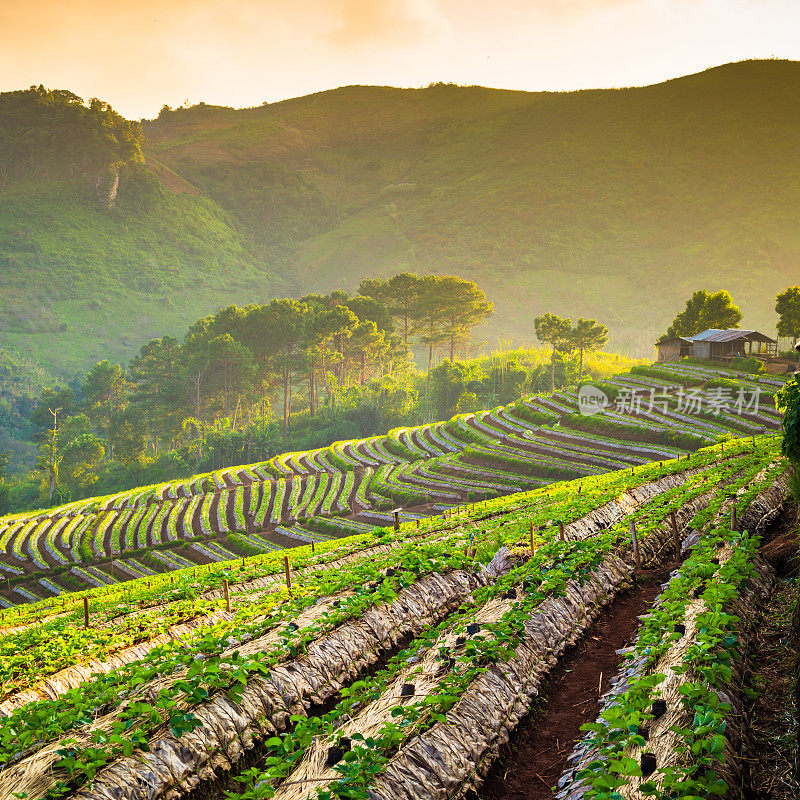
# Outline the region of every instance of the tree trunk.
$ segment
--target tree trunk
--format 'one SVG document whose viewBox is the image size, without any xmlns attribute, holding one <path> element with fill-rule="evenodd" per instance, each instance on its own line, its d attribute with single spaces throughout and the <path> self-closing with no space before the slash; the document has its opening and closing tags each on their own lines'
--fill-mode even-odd
<svg viewBox="0 0 800 800">
<path fill-rule="evenodd" d="M 315 382 L 315 360 L 312 356 L 309 379 L 309 400 L 310 414 L 313 418 L 316 412 Z"/>
<path fill-rule="evenodd" d="M 455 338 L 451 338 L 450 343 L 450 359 L 451 363 L 454 362 L 455 346 Z"/>
<path fill-rule="evenodd" d="M 579 349 L 580 354 L 579 359 L 579 380 L 581 379 L 582 375 L 583 356 L 584 350 L 582 346 Z"/>
<path fill-rule="evenodd" d="M 556 349 L 554 344 L 551 359 L 551 381 L 552 393 L 556 392 L 555 391 L 555 357 Z"/>
<path fill-rule="evenodd" d="M 284 369 L 283 385 L 284 393 L 283 402 L 283 439 L 286 440 L 288 431 L 289 403 L 290 401 L 290 391 L 289 387 L 290 381 L 290 370 L 288 366 Z"/>
<path fill-rule="evenodd" d="M 429 374 L 431 369 L 432 357 L 433 350 L 433 346 L 432 342 L 429 346 L 429 355 L 427 369 L 427 373 Z"/>
</svg>

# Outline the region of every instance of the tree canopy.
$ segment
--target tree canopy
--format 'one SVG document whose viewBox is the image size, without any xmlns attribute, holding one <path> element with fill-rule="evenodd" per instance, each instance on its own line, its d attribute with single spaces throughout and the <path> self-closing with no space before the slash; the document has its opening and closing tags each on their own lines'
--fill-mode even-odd
<svg viewBox="0 0 800 800">
<path fill-rule="evenodd" d="M 538 340 L 551 345 L 552 349 L 551 362 L 551 389 L 555 392 L 555 368 L 556 350 L 561 349 L 571 349 L 572 345 L 571 335 L 572 331 L 572 320 L 548 312 L 535 318 L 534 322 L 535 332 Z"/>
<path fill-rule="evenodd" d="M 727 291 L 723 290 L 711 294 L 705 290 L 698 290 L 687 300 L 685 309 L 677 315 L 662 338 L 683 337 L 693 336 L 707 329 L 725 329 L 738 328 L 742 318 L 742 314 L 739 308 L 734 304 L 733 299 Z"/>
<path fill-rule="evenodd" d="M 800 286 L 792 286 L 777 295 L 775 309 L 779 316 L 777 327 L 777 335 L 792 338 L 795 343 L 800 337 Z"/>
</svg>

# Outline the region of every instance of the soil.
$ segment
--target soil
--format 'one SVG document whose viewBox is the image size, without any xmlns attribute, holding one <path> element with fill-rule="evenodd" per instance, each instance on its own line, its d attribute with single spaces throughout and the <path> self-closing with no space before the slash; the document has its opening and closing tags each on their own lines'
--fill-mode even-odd
<svg viewBox="0 0 800 800">
<path fill-rule="evenodd" d="M 541 689 L 539 700 L 531 711 L 519 724 L 493 765 L 479 793 L 482 800 L 553 800 L 552 788 L 566 767 L 566 759 L 583 735 L 579 729 L 585 723 L 594 721 L 600 710 L 599 699 L 622 665 L 622 658 L 616 651 L 628 645 L 640 625 L 639 616 L 648 611 L 676 563 L 653 570 L 639 570 L 635 586 L 619 596 L 601 614 L 578 642 L 560 660 Z"/>
<path fill-rule="evenodd" d="M 787 510 L 770 534 L 774 538 L 762 547 L 762 553 L 776 568 L 781 577 L 764 611 L 749 653 L 751 666 L 750 685 L 759 694 L 747 707 L 751 752 L 750 768 L 744 793 L 745 800 L 796 800 L 800 795 L 800 775 L 798 771 L 798 700 L 795 694 L 798 671 L 798 654 L 800 588 L 797 565 L 798 510 L 794 507 Z"/>
</svg>

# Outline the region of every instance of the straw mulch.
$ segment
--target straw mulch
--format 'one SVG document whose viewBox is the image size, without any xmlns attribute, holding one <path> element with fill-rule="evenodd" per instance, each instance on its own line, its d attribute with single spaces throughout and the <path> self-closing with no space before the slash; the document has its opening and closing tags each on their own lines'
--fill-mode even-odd
<svg viewBox="0 0 800 800">
<path fill-rule="evenodd" d="M 632 747 L 625 753 L 638 761 L 644 752 L 654 755 L 658 769 L 683 763 L 677 751 L 679 737 L 670 730 L 673 726 L 691 726 L 693 716 L 684 708 L 678 688 L 689 676 L 675 674 L 673 667 L 681 663 L 693 639 L 696 617 L 706 608 L 701 598 L 688 603 L 684 622 L 687 632 L 647 671 L 666 675 L 665 679 L 655 691 L 653 699 L 664 699 L 667 705 L 667 713 L 646 725 L 648 741 L 645 748 Z M 743 716 L 743 677 L 748 667 L 745 659 L 732 666 L 733 675 L 729 690 L 721 693 L 721 699 L 732 706 L 726 722 L 725 764 L 715 767 L 729 787 L 728 798 L 741 797 L 743 757 L 748 745 Z M 728 610 L 739 617 L 739 634 L 745 641 L 750 637 L 761 607 L 774 586 L 774 572 L 761 558 L 755 559 L 756 575 L 743 588 L 739 599 Z M 740 518 L 740 529 L 761 533 L 781 512 L 785 494 L 785 484 L 780 480 L 777 485 L 766 490 L 754 498 Z M 567 760 L 568 765 L 558 782 L 555 797 L 559 800 L 581 800 L 588 789 L 575 775 L 597 756 L 586 738 L 577 745 Z M 617 698 L 629 688 L 629 681 L 645 669 L 646 660 L 640 656 L 635 662 L 626 664 L 615 678 L 603 699 L 603 708 L 614 704 Z M 645 800 L 637 788 L 643 779 L 634 778 L 621 791 L 628 800 Z M 724 563 L 731 554 L 730 546 L 720 550 L 720 564 Z M 729 504 L 724 504 L 718 518 L 729 512 Z"/>
<path fill-rule="evenodd" d="M 83 800 L 133 799 L 146 800 L 162 796 L 177 796 L 195 787 L 201 780 L 214 778 L 216 770 L 228 770 L 258 741 L 286 728 L 291 714 L 304 714 L 312 704 L 321 704 L 377 661 L 385 651 L 406 635 L 418 633 L 446 616 L 488 578 L 481 573 L 459 571 L 444 575 L 429 575 L 402 591 L 392 603 L 368 610 L 362 617 L 345 623 L 326 636 L 309 645 L 307 655 L 273 668 L 268 677 L 249 680 L 240 703 L 235 703 L 222 693 L 191 710 L 202 722 L 202 726 L 178 739 L 165 731 L 150 739 L 150 752 L 120 759 L 100 773 L 93 783 L 74 795 Z M 31 800 L 41 796 L 42 775 L 35 775 L 37 795 L 26 789 Z M 255 652 L 255 641 L 238 648 L 241 652 Z"/>
</svg>

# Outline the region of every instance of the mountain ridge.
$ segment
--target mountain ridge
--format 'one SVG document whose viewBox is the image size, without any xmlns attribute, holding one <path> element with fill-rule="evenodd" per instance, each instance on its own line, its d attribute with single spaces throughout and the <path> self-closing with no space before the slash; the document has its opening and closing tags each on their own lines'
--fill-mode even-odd
<svg viewBox="0 0 800 800">
<path fill-rule="evenodd" d="M 772 332 L 774 294 L 792 282 L 800 250 L 797 220 L 800 195 L 797 161 L 800 63 L 749 60 L 643 87 L 541 93 L 439 84 L 422 89 L 349 86 L 248 109 L 201 105 L 164 112 L 141 126 L 141 160 L 122 178 L 114 210 L 103 209 L 93 189 L 50 173 L 44 147 L 35 153 L 34 175 L 1 179 L 4 202 L 0 214 L 0 287 L 5 301 L 0 311 L 0 343 L 69 377 L 103 356 L 126 362 L 144 340 L 167 333 L 180 334 L 191 320 L 229 304 L 262 301 L 269 296 L 355 287 L 362 278 L 405 270 L 462 274 L 484 287 L 498 310 L 482 338 L 532 342 L 532 317 L 543 311 L 599 317 L 612 329 L 611 347 L 650 355 L 652 343 L 695 288 L 728 289 L 744 310 L 743 325 Z M 0 158 L 19 131 L 6 113 L 0 119 Z M 119 117 L 103 103 L 95 112 L 102 119 Z"/>
</svg>

